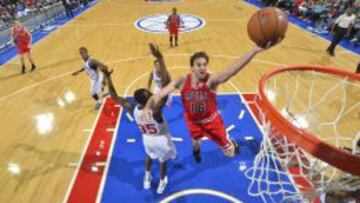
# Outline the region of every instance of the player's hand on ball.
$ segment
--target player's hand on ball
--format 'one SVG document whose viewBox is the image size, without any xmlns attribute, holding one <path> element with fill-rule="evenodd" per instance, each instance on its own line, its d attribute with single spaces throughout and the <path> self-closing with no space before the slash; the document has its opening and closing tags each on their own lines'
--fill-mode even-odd
<svg viewBox="0 0 360 203">
<path fill-rule="evenodd" d="M 255 46 L 254 49 L 255 52 L 260 52 L 270 48 L 280 43 L 284 38 L 282 38 L 284 37 L 280 38 L 275 42 L 271 42 L 271 41 L 267 43 L 265 47 Z"/>
</svg>

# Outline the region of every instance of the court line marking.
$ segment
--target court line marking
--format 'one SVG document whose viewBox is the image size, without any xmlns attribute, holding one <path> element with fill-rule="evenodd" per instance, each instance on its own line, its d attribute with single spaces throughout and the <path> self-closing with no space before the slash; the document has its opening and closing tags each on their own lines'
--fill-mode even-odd
<svg viewBox="0 0 360 203">
<path fill-rule="evenodd" d="M 58 79 L 64 76 L 71 74 L 73 71 L 70 72 L 61 74 L 55 77 L 46 79 L 46 80 L 39 82 L 23 88 L 15 92 L 4 97 L 0 97 L 0 102 L 15 95 L 23 92 L 29 89 L 35 88 L 36 87 L 41 84 Z M 75 181 L 76 176 L 79 172 L 80 166 L 81 165 L 79 164 L 73 176 L 71 183 L 70 182 L 71 187 L 69 187 L 67 193 L 66 193 L 64 201 L 67 200 L 68 197 L 71 191 L 73 185 Z M 86 144 L 83 150 L 82 156 L 80 159 L 80 163 L 83 161 L 84 156 L 87 149 L 92 136 L 91 137 L 92 133 L 88 139 Z M 52 35 L 61 29 L 64 25 L 55 30 L 45 37 L 41 39 L 35 44 L 32 46 L 34 46 L 38 45 L 40 41 Z M 88 12 L 91 9 L 95 7 L 95 5 L 92 6 L 92 7 L 81 13 L 79 15 L 72 19 L 67 22 L 68 24 L 71 20 L 72 21 L 84 13 Z M 100 112 L 99 112 L 97 116 L 96 121 L 92 130 L 93 133 L 94 130 L 96 125 L 101 114 L 99 113 L 103 110 L 104 105 L 103 105 Z M 120 119 L 122 115 L 122 108 L 120 113 L 119 111 L 119 115 L 118 119 Z M 10 57 L 9 61 L 13 59 L 15 56 L 11 58 Z M 118 127 L 117 125 L 116 130 L 117 132 Z M 110 149 L 111 151 L 111 156 L 112 154 L 112 149 Z M 115 141 L 116 140 L 111 141 L 114 143 Z M 108 165 L 106 165 L 106 168 L 108 168 Z M 121 122 L 117 122 L 118 124 Z M 108 156 L 108 160 L 110 156 Z M 186 68 L 188 68 L 187 65 Z"/>
<path fill-rule="evenodd" d="M 14 96 L 24 92 L 30 89 L 35 88 L 45 83 L 56 80 L 61 78 L 72 74 L 75 70 L 69 72 L 63 73 L 54 77 L 46 79 L 37 83 L 34 83 L 28 86 L 26 86 L 7 95 L 0 97 L 0 102 L 4 101 Z M 124 58 L 107 62 L 105 63 L 108 64 L 113 64 L 121 62 L 126 62 L 141 59 L 145 59 L 153 57 L 149 55 L 145 56 L 141 56 Z M 254 58 L 256 59 L 252 59 L 252 61 L 265 64 L 280 66 L 287 66 L 286 64 L 282 64 L 280 63 L 263 60 L 261 60 Z M 215 54 L 209 54 L 210 57 L 221 58 L 233 59 L 237 59 L 241 57 L 242 56 L 231 56 Z M 167 57 L 186 56 L 190 56 L 193 54 L 187 53 L 181 53 L 177 54 L 165 54 L 163 55 Z"/>
<path fill-rule="evenodd" d="M 106 166 L 107 164 L 107 162 L 95 162 L 95 164 L 93 165 L 98 166 Z"/>
<path fill-rule="evenodd" d="M 136 139 L 134 138 L 128 138 L 127 141 L 127 143 L 135 143 L 136 141 Z"/>
<path fill-rule="evenodd" d="M 171 137 L 172 141 L 179 142 L 183 142 L 183 138 L 181 137 Z"/>
<path fill-rule="evenodd" d="M 30 89 L 31 89 L 30 85 L 29 88 Z M 20 91 L 19 93 L 21 93 Z M 0 101 L 2 101 L 1 99 Z M 323 39 L 323 38 L 322 37 L 322 39 Z M 324 38 L 324 40 L 325 40 L 325 39 Z M 327 40 L 326 39 L 326 41 L 327 41 Z M 57 79 L 57 78 L 56 77 L 56 79 Z M 25 90 L 24 89 L 24 91 L 25 91 Z M 120 116 L 119 115 L 119 117 L 120 117 Z M 256 119 L 255 118 L 255 120 L 256 120 Z"/>
<path fill-rule="evenodd" d="M 69 162 L 68 165 L 70 167 L 78 167 L 79 163 L 77 162 Z"/>
<path fill-rule="evenodd" d="M 231 202 L 236 203 L 243 203 L 242 201 L 230 195 L 223 192 L 218 191 L 210 189 L 207 189 L 197 188 L 195 189 L 189 189 L 180 191 L 172 194 L 160 201 L 160 203 L 168 203 L 174 200 L 184 196 L 200 194 L 210 195 L 222 198 Z"/>
<path fill-rule="evenodd" d="M 107 164 L 104 170 L 104 173 L 102 174 L 100 186 L 97 197 L 96 201 L 97 203 L 101 201 L 101 200 L 105 185 L 108 172 L 111 164 L 110 159 L 113 153 L 114 148 L 118 133 L 120 124 L 120 120 L 122 115 L 119 115 L 119 121 L 116 126 L 113 138 L 109 152 L 108 160 L 105 162 L 109 162 L 109 164 Z M 147 72 L 139 76 L 129 84 L 125 91 L 124 96 L 125 97 L 127 96 L 130 89 L 135 83 L 144 77 L 149 75 L 149 73 Z M 181 69 L 182 69 L 186 66 L 173 66 L 172 68 L 168 68 L 168 70 Z"/>
<path fill-rule="evenodd" d="M 100 187 L 99 191 L 97 195 L 96 203 L 100 203 L 103 194 L 106 181 L 108 172 L 111 164 L 111 162 L 105 166 L 104 172 L 102 175 L 101 180 Z M 260 130 L 261 133 L 264 133 L 262 127 L 258 122 L 255 116 L 254 116 L 245 99 L 242 95 L 238 88 L 235 86 L 233 82 L 229 81 L 226 83 L 228 83 L 234 88 L 237 95 L 239 95 L 239 96 L 241 100 L 245 105 L 247 109 L 253 117 L 253 119 L 257 125 Z M 113 152 L 120 125 L 120 121 L 119 123 L 117 123 L 115 132 L 114 136 L 109 153 L 108 160 L 113 154 Z M 148 76 L 148 72 L 146 72 L 139 76 L 129 84 L 124 94 L 126 98 L 126 96 L 131 87 L 138 81 L 143 78 L 143 77 Z M 170 68 L 167 69 L 169 70 L 182 69 L 188 69 L 188 66 L 173 66 Z M 295 186 L 295 183 L 294 186 L 297 189 Z M 287 174 L 290 175 L 292 174 Z"/>
<path fill-rule="evenodd" d="M 109 156 L 107 158 L 107 162 L 110 163 L 106 165 L 103 173 L 101 178 L 101 182 L 99 188 L 96 200 L 96 203 L 99 203 L 101 200 L 105 185 L 107 176 L 111 163 L 110 159 L 111 159 L 118 134 L 120 127 L 119 129 L 120 124 L 120 120 L 122 116 L 120 113 L 119 116 L 118 121 L 116 125 L 114 134 L 112 142 L 110 148 L 109 152 Z M 130 89 L 138 80 L 149 74 L 150 73 L 146 72 L 131 82 L 127 87 L 125 91 L 124 96 L 125 97 L 127 96 Z"/>
<path fill-rule="evenodd" d="M 67 28 L 74 27 L 85 27 L 83 28 L 89 27 L 106 26 L 133 26 L 134 24 L 135 23 L 128 22 L 125 22 L 121 23 L 87 23 L 71 24 L 63 26 L 64 27 L 69 27 Z M 230 18 L 228 19 L 212 19 L 206 20 L 206 23 L 210 23 L 225 22 L 243 22 L 249 20 L 247 19 L 240 19 L 234 18 Z M 161 34 L 159 33 L 153 33 L 156 34 Z M 185 34 L 184 32 L 183 34 Z"/>
<path fill-rule="evenodd" d="M 86 152 L 88 148 L 96 126 L 99 120 L 101 113 L 102 112 L 105 105 L 103 104 L 100 109 L 98 113 L 92 128 L 91 133 L 89 133 L 86 143 L 82 151 L 81 156 L 78 163 L 79 163 L 76 168 L 75 172 L 73 173 L 71 181 L 68 187 L 63 200 L 63 201 L 61 202 L 66 203 L 68 199 L 73 187 L 75 183 L 76 178 L 80 170 L 81 164 L 82 163 L 85 156 L 85 152 Z"/>
<path fill-rule="evenodd" d="M 96 201 L 96 203 L 100 203 L 101 199 L 103 195 L 104 190 L 108 172 L 111 164 L 111 161 L 105 166 L 104 173 L 102 174 L 100 186 L 97 196 Z M 116 126 L 115 129 L 115 131 L 113 139 L 114 139 L 111 145 L 107 162 L 111 159 L 110 158 L 113 154 L 113 152 L 115 144 L 118 134 L 120 127 L 119 129 L 120 124 L 120 120 L 122 115 L 119 115 L 119 121 Z M 135 83 L 149 74 L 147 71 L 146 73 L 144 73 L 139 76 L 128 85 L 125 91 L 124 96 L 125 97 L 127 96 L 130 89 Z M 168 70 L 181 69 L 188 69 L 188 67 L 186 66 L 173 66 L 172 68 L 168 68 Z"/>
<path fill-rule="evenodd" d="M 8 95 L 0 98 L 0 102 L 25 91 L 36 87 L 44 83 L 58 79 L 71 74 L 73 71 L 67 72 L 59 75 L 31 85 L 23 88 Z M 115 128 L 115 138 L 113 138 L 111 146 L 108 157 L 106 163 L 108 162 L 111 157 L 113 153 L 114 145 L 117 136 L 120 123 L 120 119 L 122 116 L 123 109 L 120 109 L 119 116 L 117 121 L 117 125 Z M 104 107 L 102 104 L 101 110 L 98 114 L 93 125 L 92 132 L 89 136 L 82 153 L 79 163 L 83 161 L 85 153 L 88 147 L 93 133 L 96 125 L 100 116 L 100 113 Z M 110 164 L 106 164 L 104 172 L 102 175 L 100 186 L 100 190 L 98 192 L 97 198 L 96 202 L 100 202 L 104 188 L 105 180 L 104 175 L 108 173 L 109 168 Z M 81 164 L 79 164 L 75 172 L 73 176 L 64 198 L 63 202 L 67 201 L 80 169 Z M 136 60 L 137 59 L 149 58 L 152 56 L 141 56 L 139 57 L 134 57 L 117 60 L 108 62 L 108 64 L 121 62 L 126 61 Z M 126 96 L 131 86 L 141 78 L 149 74 L 148 73 L 144 73 L 131 83 L 126 90 L 124 95 Z M 188 66 L 177 66 L 171 69 L 188 69 Z M 169 54 L 172 56 L 188 56 L 192 54 Z M 222 58 L 226 55 L 214 55 L 214 57 L 218 57 Z M 240 57 L 231 56 L 226 57 L 232 59 Z M 273 64 L 277 64 L 279 63 L 270 62 L 266 61 L 268 63 Z M 229 81 L 230 85 L 233 82 Z M 257 61 L 261 63 L 263 61 Z M 167 56 L 169 55 L 164 55 Z"/>
<path fill-rule="evenodd" d="M 56 76 L 31 85 L 18 90 L 6 96 L 0 97 L 0 102 L 12 97 L 25 91 L 39 86 L 40 85 L 69 75 L 75 71 L 70 71 L 72 72 L 67 72 Z M 88 147 L 94 130 L 100 116 L 100 113 L 105 105 L 102 105 L 101 110 L 98 114 L 94 124 L 93 125 L 92 132 L 89 136 L 84 148 L 80 159 L 80 163 L 83 161 L 85 153 Z M 101 198 L 104 189 L 105 179 L 107 178 L 103 178 L 104 174 L 107 174 L 109 169 L 110 164 L 106 164 L 104 172 L 101 179 L 102 179 L 100 186 L 100 190 L 98 191 L 97 200 L 96 202 L 100 202 Z M 73 176 L 64 198 L 63 202 L 65 203 L 69 196 L 80 168 L 80 164 L 79 164 Z M 150 58 L 151 56 L 149 55 L 147 56 L 131 57 L 117 60 L 108 62 L 106 63 L 109 64 L 134 60 L 139 59 Z M 117 137 L 120 121 L 119 120 L 122 116 L 123 109 L 120 109 L 119 115 L 115 132 L 115 136 Z M 116 137 L 114 137 L 112 141 L 111 147 L 109 153 L 109 155 L 106 162 L 108 162 L 112 154 L 113 154 L 114 144 L 116 140 Z M 253 59 L 252 61 L 262 63 L 266 63 L 274 65 L 283 65 L 278 63 Z M 228 58 L 232 59 L 241 57 L 240 56 L 234 57 L 236 56 L 214 55 L 208 54 L 211 56 L 222 58 L 226 56 Z M 186 53 L 184 54 L 169 54 L 164 56 L 189 56 L 192 54 Z M 124 95 L 126 96 L 129 90 L 130 86 L 132 86 L 138 79 L 130 84 L 126 90 Z M 188 69 L 188 66 L 177 66 L 177 69 L 184 68 Z M 147 72 L 139 77 L 143 77 L 148 74 Z M 231 80 L 228 82 L 232 84 Z"/>
<path fill-rule="evenodd" d="M 108 128 L 107 127 L 106 132 L 114 132 L 115 130 L 115 128 Z"/>
<path fill-rule="evenodd" d="M 231 124 L 226 128 L 226 132 L 228 133 L 234 129 L 236 128 L 236 124 L 235 126 L 233 123 Z"/>
<path fill-rule="evenodd" d="M 131 122 L 134 122 L 134 118 L 131 116 L 129 112 L 127 112 L 126 115 L 127 119 Z"/>
<path fill-rule="evenodd" d="M 143 56 L 131 57 L 125 58 L 112 60 L 108 62 L 109 64 L 112 63 L 116 63 L 123 62 L 132 61 L 140 59 L 145 59 L 153 57 L 150 55 L 145 55 L 147 56 Z M 282 66 L 289 66 L 286 64 L 280 63 L 266 60 L 256 59 L 258 58 L 254 58 L 251 60 L 255 62 L 262 63 L 271 65 Z M 211 57 L 219 58 L 232 59 L 237 59 L 241 57 L 242 55 L 233 56 L 233 55 L 214 54 L 209 53 L 208 55 Z M 192 55 L 194 53 L 177 53 L 173 54 L 164 54 L 165 57 L 174 57 L 181 56 L 188 57 Z"/>
<path fill-rule="evenodd" d="M 252 136 L 245 136 L 245 140 L 248 141 L 254 140 L 254 137 Z"/>
<path fill-rule="evenodd" d="M 200 3 L 187 4 L 183 5 L 179 5 L 178 3 L 182 3 L 184 2 L 179 2 L 175 3 L 177 8 L 191 7 L 192 8 L 195 6 L 200 6 L 217 4 L 217 3 L 222 2 L 218 0 L 214 0 L 212 1 Z M 166 3 L 148 4 L 150 3 L 142 4 L 138 3 L 134 5 L 129 4 L 131 5 L 126 4 L 128 5 L 125 6 L 130 7 L 144 7 L 148 8 L 150 6 L 148 5 L 153 5 L 157 7 L 167 7 L 172 3 Z M 107 0 L 106 3 L 109 4 L 110 4 L 123 7 L 123 1 L 120 1 L 120 3 L 113 3 L 117 1 Z"/>
<path fill-rule="evenodd" d="M 239 116 L 238 117 L 238 118 L 240 121 L 243 117 L 245 113 L 246 112 L 242 109 L 240 112 Z"/>
<path fill-rule="evenodd" d="M 25 91 L 39 86 L 50 81 L 56 80 L 65 76 L 69 75 L 75 71 L 73 71 L 69 72 L 63 73 L 54 77 L 46 79 L 37 83 L 34 83 L 28 86 L 26 86 L 12 93 L 2 97 L 0 97 L 0 102 L 1 102 L 11 97 L 21 93 Z"/>
</svg>

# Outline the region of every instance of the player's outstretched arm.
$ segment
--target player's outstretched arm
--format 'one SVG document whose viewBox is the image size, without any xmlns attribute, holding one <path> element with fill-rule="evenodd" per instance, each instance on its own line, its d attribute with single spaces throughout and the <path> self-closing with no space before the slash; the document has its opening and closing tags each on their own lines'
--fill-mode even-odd
<svg viewBox="0 0 360 203">
<path fill-rule="evenodd" d="M 261 52 L 263 50 L 260 48 L 256 47 L 254 48 L 245 54 L 240 58 L 235 61 L 236 62 L 226 69 L 220 72 L 213 74 L 210 78 L 208 82 L 208 86 L 211 87 L 215 87 L 219 84 L 224 83 L 229 80 L 229 79 L 235 75 L 247 65 L 257 53 Z"/>
<path fill-rule="evenodd" d="M 148 100 L 146 105 L 143 111 L 143 120 L 145 121 L 152 116 L 153 112 L 157 112 L 162 106 L 164 98 L 165 98 L 172 92 L 176 89 L 182 87 L 185 80 L 185 77 L 182 77 L 175 81 L 172 81 L 157 94 L 154 95 Z"/>
<path fill-rule="evenodd" d="M 242 56 L 242 57 L 235 61 L 236 62 L 223 71 L 213 74 L 208 81 L 208 86 L 211 88 L 216 88 L 219 84 L 227 82 L 230 78 L 234 76 L 241 70 L 251 61 L 254 56 L 278 43 L 271 43 L 271 42 L 264 48 L 263 48 L 256 46 L 253 48 L 248 52 Z"/>
<path fill-rule="evenodd" d="M 86 68 L 82 68 L 72 73 L 73 76 L 75 76 L 84 71 L 85 69 Z"/>
<path fill-rule="evenodd" d="M 148 81 L 147 88 L 150 92 L 151 90 L 152 83 L 153 77 L 153 75 L 151 71 L 150 74 Z"/>
<path fill-rule="evenodd" d="M 108 85 L 109 91 L 110 96 L 119 104 L 124 108 L 133 113 L 134 107 L 135 106 L 130 103 L 124 98 L 118 95 L 114 87 L 111 77 L 111 75 L 113 71 L 112 70 L 110 71 L 105 71 L 104 74 L 106 81 Z"/>
<path fill-rule="evenodd" d="M 149 46 L 151 53 L 158 61 L 160 66 L 160 70 L 161 86 L 164 87 L 168 85 L 170 83 L 171 79 L 170 75 L 166 67 L 165 61 L 164 60 L 163 55 L 160 50 L 159 47 L 154 45 L 155 44 L 150 43 Z"/>
</svg>

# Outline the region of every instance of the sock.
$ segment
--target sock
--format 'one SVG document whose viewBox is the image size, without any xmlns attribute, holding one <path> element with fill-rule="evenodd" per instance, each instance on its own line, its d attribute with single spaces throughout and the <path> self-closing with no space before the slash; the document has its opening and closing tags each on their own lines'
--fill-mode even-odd
<svg viewBox="0 0 360 203">
<path fill-rule="evenodd" d="M 145 171 L 145 176 L 147 180 L 150 176 L 150 171 Z"/>
</svg>

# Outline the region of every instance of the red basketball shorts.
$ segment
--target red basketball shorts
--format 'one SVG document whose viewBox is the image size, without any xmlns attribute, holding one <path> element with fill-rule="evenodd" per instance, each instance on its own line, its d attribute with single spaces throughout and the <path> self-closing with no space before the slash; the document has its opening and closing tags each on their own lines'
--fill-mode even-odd
<svg viewBox="0 0 360 203">
<path fill-rule="evenodd" d="M 18 53 L 21 55 L 25 53 L 30 52 L 31 48 L 30 49 L 30 44 L 28 43 L 19 43 L 17 46 Z"/>
<path fill-rule="evenodd" d="M 206 137 L 211 140 L 212 140 L 218 144 L 221 148 L 226 148 L 230 146 L 231 144 L 230 140 L 228 138 L 224 124 L 224 123 L 219 113 L 215 113 L 215 114 L 205 121 L 201 122 L 194 121 L 192 120 L 185 114 L 185 118 L 190 134 L 193 139 L 198 140 L 202 138 L 202 137 Z"/>
<path fill-rule="evenodd" d="M 168 29 L 170 34 L 173 35 L 178 35 L 179 29 L 180 28 L 176 25 L 170 25 Z"/>
</svg>

